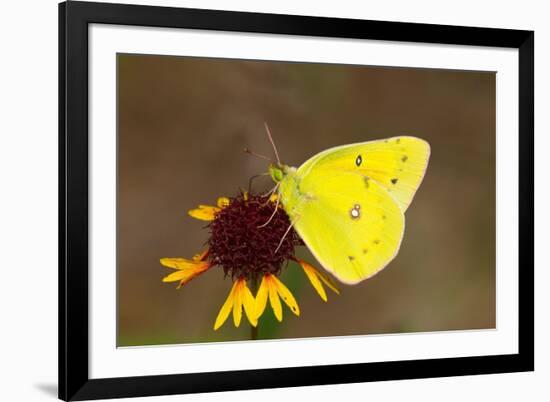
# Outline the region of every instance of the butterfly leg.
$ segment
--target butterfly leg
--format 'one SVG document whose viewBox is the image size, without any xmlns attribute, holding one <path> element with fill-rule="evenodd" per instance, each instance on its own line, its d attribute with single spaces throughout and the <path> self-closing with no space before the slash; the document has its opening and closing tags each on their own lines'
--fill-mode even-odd
<svg viewBox="0 0 550 402">
<path fill-rule="evenodd" d="M 271 196 L 276 192 L 280 185 L 280 182 L 278 182 L 269 192 L 264 195 L 263 196 L 263 197 L 267 197 L 267 200 L 261 205 L 263 206 L 267 205 L 270 201 Z"/>
<path fill-rule="evenodd" d="M 279 205 L 280 198 L 278 196 L 277 199 L 276 204 L 274 210 L 272 214 L 268 220 L 268 221 L 261 225 L 256 228 L 262 228 L 268 225 L 274 217 L 277 212 Z"/>
<path fill-rule="evenodd" d="M 292 222 L 291 223 L 284 234 L 279 243 L 273 254 L 276 254 L 277 252 L 280 248 L 281 247 L 284 240 L 289 233 L 290 231 L 293 227 L 295 223 L 299 220 L 300 216 L 298 215 L 296 215 L 294 221 Z"/>
<path fill-rule="evenodd" d="M 267 173 L 261 173 L 263 174 L 258 174 L 254 175 L 249 178 L 248 189 L 248 193 L 251 193 L 252 185 L 253 180 L 254 180 L 260 177 L 270 175 Z"/>
</svg>

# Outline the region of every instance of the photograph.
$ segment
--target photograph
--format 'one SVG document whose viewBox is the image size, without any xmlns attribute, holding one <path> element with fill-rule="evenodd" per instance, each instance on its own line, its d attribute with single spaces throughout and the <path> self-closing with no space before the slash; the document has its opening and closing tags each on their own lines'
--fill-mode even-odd
<svg viewBox="0 0 550 402">
<path fill-rule="evenodd" d="M 117 144 L 116 235 L 117 347 L 399 334 L 444 331 L 467 331 L 496 328 L 496 72 L 460 70 L 118 53 L 116 57 L 117 79 Z"/>
<path fill-rule="evenodd" d="M 550 221 L 550 193 L 541 185 L 549 171 L 550 93 L 550 24 L 542 2 L 462 2 L 456 8 L 429 0 L 382 2 L 213 1 L 165 0 L 33 0 L 3 3 L 3 108 L 0 155 L 3 187 L 0 230 L 2 237 L 2 382 L 0 401 L 268 402 L 402 401 L 410 402 L 547 401 L 550 372 L 550 327 L 549 256 L 544 222 Z M 28 269 L 28 259 L 41 261 Z"/>
</svg>

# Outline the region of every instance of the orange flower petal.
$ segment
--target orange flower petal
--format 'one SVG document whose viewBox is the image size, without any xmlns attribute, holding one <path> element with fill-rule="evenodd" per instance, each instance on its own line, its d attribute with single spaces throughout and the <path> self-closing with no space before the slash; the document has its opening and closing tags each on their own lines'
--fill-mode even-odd
<svg viewBox="0 0 550 402">
<path fill-rule="evenodd" d="M 208 261 L 198 261 L 181 258 L 164 258 L 160 260 L 161 265 L 178 270 L 163 278 L 162 282 L 169 282 L 180 281 L 180 282 L 177 288 L 178 289 L 185 284 L 212 266 Z"/>
</svg>

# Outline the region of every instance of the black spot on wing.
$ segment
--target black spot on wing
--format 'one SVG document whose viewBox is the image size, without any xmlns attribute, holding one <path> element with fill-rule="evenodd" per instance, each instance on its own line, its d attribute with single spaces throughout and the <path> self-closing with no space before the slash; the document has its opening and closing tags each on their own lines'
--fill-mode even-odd
<svg viewBox="0 0 550 402">
<path fill-rule="evenodd" d="M 394 178 L 392 179 L 391 180 L 392 184 L 394 184 L 394 185 L 398 182 L 398 178 Z"/>
<path fill-rule="evenodd" d="M 401 159 L 403 161 L 401 162 L 406 162 L 408 160 L 408 156 L 407 155 L 403 155 Z"/>
</svg>

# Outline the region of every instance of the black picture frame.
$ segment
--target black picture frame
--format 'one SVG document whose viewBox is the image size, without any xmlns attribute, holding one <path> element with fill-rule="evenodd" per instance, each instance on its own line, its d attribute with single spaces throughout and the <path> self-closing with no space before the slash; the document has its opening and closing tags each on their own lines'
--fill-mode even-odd
<svg viewBox="0 0 550 402">
<path fill-rule="evenodd" d="M 266 14 L 71 1 L 59 4 L 59 398 L 66 400 L 82 400 L 281 387 L 466 375 L 528 371 L 534 370 L 534 32 L 530 31 L 407 23 Z M 97 379 L 89 379 L 88 320 L 88 263 L 89 259 L 88 222 L 88 27 L 90 23 L 228 31 L 348 38 L 514 48 L 519 50 L 519 257 L 518 264 L 519 286 L 519 342 L 517 354 L 321 366 L 288 368 Z"/>
</svg>

